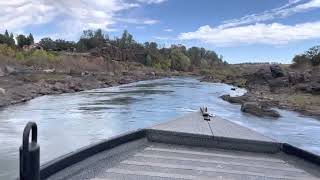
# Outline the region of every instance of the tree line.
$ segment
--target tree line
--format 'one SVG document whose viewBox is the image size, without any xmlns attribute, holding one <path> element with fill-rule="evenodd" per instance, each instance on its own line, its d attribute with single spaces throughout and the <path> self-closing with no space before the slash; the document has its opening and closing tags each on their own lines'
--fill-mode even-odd
<svg viewBox="0 0 320 180">
<path fill-rule="evenodd" d="M 31 33 L 27 36 L 21 34 L 16 37 L 16 42 L 13 35 L 13 33 L 10 33 L 6 30 L 4 34 L 0 34 L 0 44 L 5 44 L 11 47 L 16 47 L 16 46 L 21 48 L 26 45 L 30 45 L 34 44 L 34 39 L 32 34 Z M 16 43 L 17 41 L 17 45 Z"/>
<path fill-rule="evenodd" d="M 108 34 L 104 34 L 100 28 L 96 30 L 85 30 L 82 34 L 77 42 L 73 41 L 68 41 L 61 39 L 54 40 L 49 37 L 42 38 L 39 42 L 39 44 L 44 50 L 49 52 L 54 51 L 81 52 L 89 52 L 93 50 L 111 47 L 115 47 L 121 51 L 132 52 L 132 53 L 141 55 L 138 61 L 144 65 L 162 69 L 185 71 L 193 70 L 193 68 L 209 68 L 212 66 L 228 64 L 223 59 L 223 57 L 215 52 L 204 48 L 196 47 L 187 48 L 183 45 L 180 44 L 176 45 L 171 45 L 171 47 L 161 47 L 155 42 L 138 43 L 130 33 L 126 30 L 123 32 L 121 37 L 109 38 Z M 0 44 L 6 44 L 11 47 L 21 48 L 26 45 L 34 44 L 33 34 L 26 36 L 21 34 L 17 36 L 15 42 L 13 34 L 7 31 L 3 34 L 0 34 Z"/>
</svg>

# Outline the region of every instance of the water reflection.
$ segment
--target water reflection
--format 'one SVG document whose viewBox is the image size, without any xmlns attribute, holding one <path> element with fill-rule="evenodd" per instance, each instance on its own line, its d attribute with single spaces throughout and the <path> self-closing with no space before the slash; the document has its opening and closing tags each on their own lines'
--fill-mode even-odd
<svg viewBox="0 0 320 180">
<path fill-rule="evenodd" d="M 41 161 L 44 162 L 89 144 L 118 134 L 126 131 L 148 126 L 197 110 L 200 106 L 207 105 L 211 111 L 218 115 L 261 132 L 268 136 L 300 146 L 316 153 L 320 153 L 320 122 L 316 120 L 288 111 L 280 111 L 282 117 L 277 120 L 256 117 L 244 114 L 239 111 L 239 105 L 232 105 L 217 97 L 227 93 L 234 95 L 242 94 L 244 90 L 231 91 L 229 85 L 200 82 L 192 78 L 167 78 L 159 80 L 147 81 L 120 86 L 77 93 L 52 96 L 44 96 L 23 104 L 9 107 L 0 111 L 0 179 L 12 179 L 17 175 L 18 163 L 18 148 L 21 142 L 22 129 L 28 120 L 37 121 L 39 128 L 39 142 L 41 146 Z"/>
</svg>

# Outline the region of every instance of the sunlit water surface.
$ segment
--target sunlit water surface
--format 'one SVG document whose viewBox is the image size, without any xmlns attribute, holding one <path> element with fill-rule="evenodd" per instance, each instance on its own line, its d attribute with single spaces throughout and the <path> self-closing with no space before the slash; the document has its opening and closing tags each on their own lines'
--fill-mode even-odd
<svg viewBox="0 0 320 180">
<path fill-rule="evenodd" d="M 280 110 L 282 117 L 278 119 L 259 118 L 241 113 L 239 105 L 230 104 L 220 99 L 219 96 L 229 93 L 236 95 L 244 93 L 244 90 L 238 89 L 234 91 L 230 90 L 231 86 L 224 84 L 217 84 L 202 82 L 194 78 L 167 78 L 158 80 L 144 81 L 121 86 L 75 93 L 40 97 L 26 103 L 9 107 L 0 111 L 0 179 L 13 179 L 18 176 L 18 148 L 21 143 L 22 132 L 26 123 L 31 120 L 37 122 L 39 131 L 38 141 L 41 146 L 41 163 L 45 162 L 59 156 L 70 152 L 76 149 L 127 131 L 145 127 L 198 110 L 200 106 L 206 105 L 212 113 L 260 132 L 268 136 L 284 142 L 288 142 L 316 153 L 320 154 L 320 121 L 307 117 L 302 116 L 294 112 Z"/>
</svg>

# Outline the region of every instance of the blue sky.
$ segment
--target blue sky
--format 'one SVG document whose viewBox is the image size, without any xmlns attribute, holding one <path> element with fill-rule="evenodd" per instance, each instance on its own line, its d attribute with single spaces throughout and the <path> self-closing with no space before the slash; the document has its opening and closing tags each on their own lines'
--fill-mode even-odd
<svg viewBox="0 0 320 180">
<path fill-rule="evenodd" d="M 285 63 L 289 63 L 294 55 L 301 53 L 312 46 L 320 44 L 320 0 L 225 0 L 221 1 L 205 0 L 93 0 L 89 1 L 83 0 L 12 0 L 0 2 L 0 31 L 7 29 L 16 33 L 33 33 L 38 40 L 44 37 L 60 38 L 77 41 L 83 30 L 101 28 L 111 37 L 118 36 L 126 29 L 132 34 L 138 42 L 154 41 L 164 46 L 181 43 L 188 47 L 199 46 L 214 50 L 230 63 L 275 61 Z"/>
</svg>

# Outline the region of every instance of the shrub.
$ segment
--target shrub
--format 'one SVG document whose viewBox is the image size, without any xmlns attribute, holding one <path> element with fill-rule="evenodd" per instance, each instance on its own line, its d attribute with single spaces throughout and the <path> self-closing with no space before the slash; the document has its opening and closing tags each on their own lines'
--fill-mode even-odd
<svg viewBox="0 0 320 180">
<path fill-rule="evenodd" d="M 25 59 L 25 55 L 21 52 L 17 52 L 15 56 L 15 58 L 19 61 L 23 61 Z"/>
<path fill-rule="evenodd" d="M 32 52 L 28 55 L 27 53 L 24 57 L 24 59 L 23 63 L 28 66 L 35 66 L 46 67 L 50 66 L 50 67 L 55 64 L 59 62 L 59 58 L 56 56 L 48 52 L 41 50 L 36 50 Z"/>
<path fill-rule="evenodd" d="M 41 61 L 47 61 L 49 63 L 56 63 L 58 60 L 58 58 L 54 55 L 46 51 L 38 50 L 37 50 L 33 52 L 30 57 L 32 58 L 39 59 Z"/>
<path fill-rule="evenodd" d="M 4 56 L 15 57 L 15 50 L 7 45 L 5 44 L 0 44 L 0 54 Z"/>
<path fill-rule="evenodd" d="M 293 59 L 293 62 L 292 67 L 298 67 L 307 66 L 311 64 L 311 61 L 309 57 L 304 54 L 300 55 L 296 55 Z"/>
</svg>

